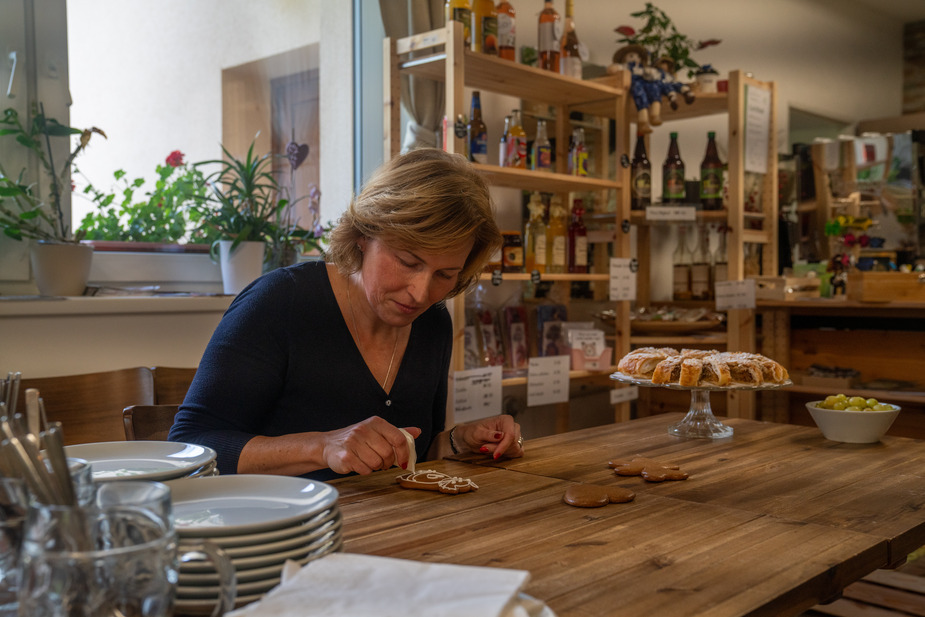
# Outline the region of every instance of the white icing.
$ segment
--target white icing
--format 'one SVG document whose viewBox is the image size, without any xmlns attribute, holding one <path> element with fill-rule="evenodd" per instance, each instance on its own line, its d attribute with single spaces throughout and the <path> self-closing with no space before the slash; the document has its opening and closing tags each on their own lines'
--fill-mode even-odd
<svg viewBox="0 0 925 617">
<path fill-rule="evenodd" d="M 409 451 L 409 456 L 408 469 L 412 474 L 415 473 L 416 455 L 416 451 L 414 439 L 409 432 L 404 429 L 400 428 L 399 429 L 405 437 Z"/>
</svg>

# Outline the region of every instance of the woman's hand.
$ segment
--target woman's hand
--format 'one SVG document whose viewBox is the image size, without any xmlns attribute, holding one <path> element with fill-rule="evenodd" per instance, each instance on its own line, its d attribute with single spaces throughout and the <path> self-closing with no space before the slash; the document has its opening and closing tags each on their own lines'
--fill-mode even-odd
<svg viewBox="0 0 925 617">
<path fill-rule="evenodd" d="M 409 461 L 410 453 L 405 436 L 399 429 L 378 416 L 374 416 L 356 424 L 340 429 L 323 433 L 323 458 L 328 467 L 337 473 L 344 474 L 352 472 L 365 475 L 377 470 L 387 469 L 395 465 L 406 469 Z M 421 429 L 416 427 L 404 427 L 416 439 L 421 433 Z"/>
<path fill-rule="evenodd" d="M 496 459 L 505 456 L 514 458 L 523 456 L 524 452 L 520 426 L 510 415 L 503 414 L 496 416 L 482 419 L 467 423 L 457 425 L 453 434 L 453 438 L 459 448 L 490 455 Z"/>
</svg>

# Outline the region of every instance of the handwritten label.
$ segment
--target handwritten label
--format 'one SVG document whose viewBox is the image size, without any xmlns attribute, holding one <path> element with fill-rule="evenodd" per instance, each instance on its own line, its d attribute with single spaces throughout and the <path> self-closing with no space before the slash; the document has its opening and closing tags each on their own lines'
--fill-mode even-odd
<svg viewBox="0 0 925 617">
<path fill-rule="evenodd" d="M 636 300 L 636 291 L 637 287 L 636 268 L 631 258 L 610 258 L 609 281 L 609 299 L 612 301 L 627 300 L 632 301 Z"/>
<path fill-rule="evenodd" d="M 741 281 L 719 281 L 715 283 L 716 310 L 743 309 L 752 309 L 756 307 L 756 289 L 754 279 L 746 279 Z"/>
<path fill-rule="evenodd" d="M 689 206 L 648 206 L 645 211 L 647 221 L 692 221 L 696 220 L 696 208 Z"/>
<path fill-rule="evenodd" d="M 453 386 L 454 416 L 457 423 L 470 421 L 499 414 L 501 410 L 502 392 L 502 370 L 500 366 L 471 369 L 454 372 Z"/>
<path fill-rule="evenodd" d="M 627 387 L 615 388 L 610 391 L 610 403 L 614 405 L 625 402 L 633 401 L 638 399 L 638 386 L 629 386 Z"/>
<path fill-rule="evenodd" d="M 769 141 L 771 106 L 771 92 L 763 88 L 746 84 L 745 88 L 746 110 L 745 125 L 744 129 L 745 171 L 763 174 L 768 172 Z"/>
<path fill-rule="evenodd" d="M 528 367 L 527 386 L 527 407 L 556 403 L 567 402 L 569 397 L 569 372 L 570 356 L 559 355 L 561 356 L 538 357 L 530 358 Z"/>
</svg>

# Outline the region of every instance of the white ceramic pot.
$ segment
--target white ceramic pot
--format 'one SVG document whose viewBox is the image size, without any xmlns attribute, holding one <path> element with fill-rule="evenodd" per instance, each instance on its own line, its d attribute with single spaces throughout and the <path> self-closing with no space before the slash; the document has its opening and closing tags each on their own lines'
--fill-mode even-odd
<svg viewBox="0 0 925 617">
<path fill-rule="evenodd" d="M 33 275 L 40 294 L 44 296 L 83 296 L 89 277 L 93 254 L 92 246 L 80 244 L 64 243 L 51 243 L 38 241 L 31 244 L 30 259 Z"/>
<path fill-rule="evenodd" d="M 238 293 L 262 274 L 266 244 L 262 242 L 242 242 L 232 251 L 233 241 L 223 240 L 218 242 L 219 254 L 219 261 L 222 274 L 224 294 L 234 295 Z"/>
</svg>

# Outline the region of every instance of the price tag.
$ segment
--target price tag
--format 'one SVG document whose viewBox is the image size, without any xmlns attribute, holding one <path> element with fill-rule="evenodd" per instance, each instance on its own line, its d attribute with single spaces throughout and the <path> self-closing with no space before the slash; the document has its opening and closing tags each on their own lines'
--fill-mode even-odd
<svg viewBox="0 0 925 617">
<path fill-rule="evenodd" d="M 502 392 L 502 367 L 494 366 L 453 372 L 453 388 L 454 414 L 456 422 L 466 422 L 499 414 L 501 410 Z"/>
<path fill-rule="evenodd" d="M 638 399 L 638 386 L 627 386 L 629 387 L 615 388 L 610 391 L 610 404 L 614 405 L 625 402 L 633 401 Z"/>
<path fill-rule="evenodd" d="M 636 297 L 637 282 L 635 265 L 632 259 L 628 258 L 610 258 L 609 300 L 614 301 L 625 300 L 634 301 Z"/>
<path fill-rule="evenodd" d="M 741 281 L 720 281 L 715 283 L 716 310 L 743 309 L 754 309 L 756 306 L 756 292 L 754 279 L 746 279 Z"/>
<path fill-rule="evenodd" d="M 648 206 L 645 211 L 647 221 L 696 221 L 696 208 L 691 206 Z"/>
<path fill-rule="evenodd" d="M 540 357 L 530 358 L 528 367 L 527 386 L 527 407 L 554 403 L 567 402 L 569 397 L 569 376 L 570 356 L 560 356 Z"/>
</svg>

